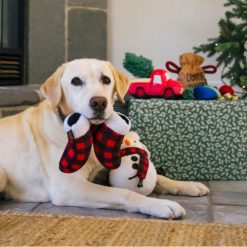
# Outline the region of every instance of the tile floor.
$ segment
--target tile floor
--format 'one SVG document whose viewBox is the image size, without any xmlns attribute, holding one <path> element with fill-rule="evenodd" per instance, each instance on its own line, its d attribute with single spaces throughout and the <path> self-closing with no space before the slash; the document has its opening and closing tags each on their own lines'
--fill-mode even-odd
<svg viewBox="0 0 247 247">
<path fill-rule="evenodd" d="M 213 181 L 211 182 L 206 182 L 211 191 L 211 195 L 204 197 L 197 197 L 195 198 L 182 196 L 160 195 L 153 194 L 154 197 L 164 198 L 176 201 L 186 208 L 187 214 L 181 221 L 208 222 L 223 222 L 236 224 L 238 223 L 247 224 L 247 181 Z M 93 216 L 116 217 L 146 218 L 150 218 L 148 216 L 136 213 L 128 213 L 123 211 L 100 209 L 90 209 L 74 207 L 58 207 L 54 206 L 50 203 L 18 203 L 10 201 L 6 201 L 0 200 L 0 210 L 21 211 L 44 212 L 64 214 L 86 215 Z"/>
</svg>

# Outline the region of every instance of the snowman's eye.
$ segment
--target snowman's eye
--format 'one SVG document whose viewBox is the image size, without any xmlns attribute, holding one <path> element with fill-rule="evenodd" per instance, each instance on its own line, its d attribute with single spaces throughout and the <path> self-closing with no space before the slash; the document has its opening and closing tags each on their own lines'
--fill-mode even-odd
<svg viewBox="0 0 247 247">
<path fill-rule="evenodd" d="M 138 157 L 137 156 L 133 156 L 132 155 L 131 160 L 135 162 L 138 161 Z"/>
</svg>

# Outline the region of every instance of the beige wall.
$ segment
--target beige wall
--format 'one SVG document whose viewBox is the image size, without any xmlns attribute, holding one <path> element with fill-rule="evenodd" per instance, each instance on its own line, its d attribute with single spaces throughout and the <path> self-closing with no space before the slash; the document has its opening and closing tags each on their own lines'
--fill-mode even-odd
<svg viewBox="0 0 247 247">
<path fill-rule="evenodd" d="M 187 51 L 191 51 L 193 46 L 203 43 L 210 37 L 216 37 L 218 34 L 218 22 L 220 18 L 224 16 L 225 10 L 223 6 L 224 0 L 108 0 L 108 57 L 116 67 L 124 71 L 122 67 L 122 60 L 126 51 L 137 53 L 152 59 L 155 67 L 164 67 L 164 62 L 170 59 L 178 63 L 178 55 Z M 216 81 L 220 80 L 220 72 L 216 75 L 207 77 L 209 81 Z M 207 59 L 206 64 L 214 63 L 214 59 Z"/>
</svg>

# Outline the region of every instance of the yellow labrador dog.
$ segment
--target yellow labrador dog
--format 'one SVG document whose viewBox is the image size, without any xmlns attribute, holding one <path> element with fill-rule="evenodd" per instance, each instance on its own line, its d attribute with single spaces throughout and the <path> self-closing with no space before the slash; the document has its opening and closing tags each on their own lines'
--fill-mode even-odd
<svg viewBox="0 0 247 247">
<path fill-rule="evenodd" d="M 17 115 L 1 119 L 0 124 L 0 192 L 4 191 L 7 197 L 22 202 L 46 202 L 51 201 L 54 205 L 118 209 L 125 210 L 129 212 L 137 212 L 163 218 L 176 218 L 185 215 L 185 210 L 177 203 L 172 201 L 146 197 L 128 190 L 97 185 L 91 182 L 102 167 L 96 159 L 92 149 L 89 159 L 82 169 L 72 174 L 64 174 L 58 169 L 58 164 L 67 142 L 67 137 L 63 130 L 62 117 L 74 112 L 81 112 L 94 124 L 102 123 L 112 114 L 114 101 L 117 95 L 122 102 L 129 85 L 128 79 L 114 68 L 109 62 L 92 59 L 78 59 L 60 66 L 42 85 L 41 90 L 46 99 L 36 106 L 32 107 Z M 159 176 L 156 188 L 161 193 L 168 193 L 181 195 L 196 196 L 206 195 L 209 191 L 207 187 L 200 183 L 176 181 Z M 95 104 L 102 107 L 95 108 Z"/>
</svg>

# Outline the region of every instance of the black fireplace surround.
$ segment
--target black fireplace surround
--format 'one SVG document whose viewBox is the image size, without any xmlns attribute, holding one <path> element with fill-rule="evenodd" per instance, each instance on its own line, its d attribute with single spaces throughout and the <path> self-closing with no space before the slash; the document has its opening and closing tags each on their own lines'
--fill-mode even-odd
<svg viewBox="0 0 247 247">
<path fill-rule="evenodd" d="M 4 86 L 19 85 L 23 84 L 23 50 L 24 46 L 23 42 L 24 38 L 24 0 L 0 0 L 0 86 Z"/>
</svg>

